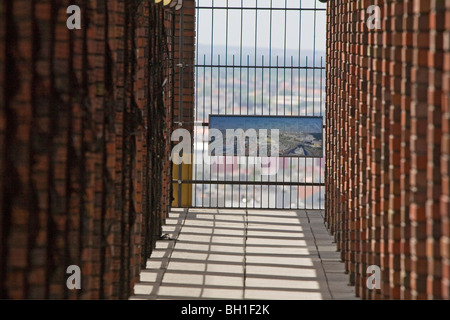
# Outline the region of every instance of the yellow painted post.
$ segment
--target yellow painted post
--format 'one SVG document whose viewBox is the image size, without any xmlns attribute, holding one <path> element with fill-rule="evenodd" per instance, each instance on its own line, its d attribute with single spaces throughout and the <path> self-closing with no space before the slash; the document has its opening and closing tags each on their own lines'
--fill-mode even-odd
<svg viewBox="0 0 450 320">
<path fill-rule="evenodd" d="M 192 188 L 192 183 L 184 183 L 180 185 L 177 181 L 178 181 L 179 177 L 179 169 L 180 165 L 173 164 L 173 180 L 177 182 L 173 183 L 173 199 L 172 207 L 178 208 L 179 206 L 178 196 L 179 192 L 179 188 L 181 188 L 181 207 L 192 207 L 192 195 L 193 197 Z M 191 160 L 191 164 L 187 164 L 181 163 L 182 173 L 181 180 L 192 180 L 193 174 L 193 165 Z"/>
</svg>

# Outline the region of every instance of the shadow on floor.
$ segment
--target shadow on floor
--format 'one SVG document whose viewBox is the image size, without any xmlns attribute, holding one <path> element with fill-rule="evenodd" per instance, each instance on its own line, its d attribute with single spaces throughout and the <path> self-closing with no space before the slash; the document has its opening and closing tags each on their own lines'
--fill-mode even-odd
<svg viewBox="0 0 450 320">
<path fill-rule="evenodd" d="M 140 282 L 135 286 L 135 294 L 131 299 L 247 299 L 290 300 L 355 299 L 353 288 L 347 285 L 347 278 L 332 238 L 325 229 L 321 211 L 293 211 L 192 209 L 188 210 L 174 209 L 171 213 L 163 230 L 165 240 L 158 241 L 157 246 L 147 264 L 147 269 L 141 272 Z"/>
</svg>

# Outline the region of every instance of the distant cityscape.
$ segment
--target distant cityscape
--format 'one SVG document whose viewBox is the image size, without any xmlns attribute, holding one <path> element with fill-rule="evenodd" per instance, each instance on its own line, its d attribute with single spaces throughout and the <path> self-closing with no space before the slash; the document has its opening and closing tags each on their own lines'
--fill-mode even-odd
<svg viewBox="0 0 450 320">
<path fill-rule="evenodd" d="M 325 92 L 324 88 L 325 70 L 320 69 L 320 63 L 315 62 L 317 69 L 285 68 L 258 64 L 257 67 L 235 66 L 228 61 L 228 66 L 217 67 L 215 62 L 213 67 L 203 67 L 199 65 L 196 69 L 196 115 L 197 121 L 208 122 L 209 114 L 262 115 L 286 115 L 309 116 L 323 116 L 325 109 Z M 211 62 L 201 62 L 207 65 Z"/>
</svg>

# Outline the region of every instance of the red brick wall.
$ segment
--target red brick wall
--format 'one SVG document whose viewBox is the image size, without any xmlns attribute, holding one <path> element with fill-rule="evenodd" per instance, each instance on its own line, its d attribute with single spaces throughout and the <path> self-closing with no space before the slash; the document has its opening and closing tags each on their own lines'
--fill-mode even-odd
<svg viewBox="0 0 450 320">
<path fill-rule="evenodd" d="M 114 0 L 98 1 L 6 0 L 0 2 L 0 167 L 2 179 L 0 186 L 0 298 L 62 298 L 81 299 L 104 298 L 127 298 L 157 238 L 171 201 L 170 137 L 175 97 L 174 58 L 174 27 L 178 16 L 151 1 Z M 69 291 L 66 287 L 68 265 L 79 265 L 82 272 L 82 291 Z M 79 5 L 82 10 L 82 30 L 69 31 L 66 27 L 68 5 Z"/>
<path fill-rule="evenodd" d="M 441 287 L 442 297 L 446 299 L 450 299 L 450 214 L 450 149 L 450 1 L 445 1 L 445 12 L 443 42 L 443 55 L 442 59 L 443 63 L 442 84 L 442 97 L 441 101 L 442 111 L 442 118 L 441 126 L 442 130 L 440 163 L 441 169 L 441 174 L 442 192 L 440 196 L 440 215 L 441 227 L 440 250 L 442 262 L 442 280 Z"/>
<path fill-rule="evenodd" d="M 178 65 L 175 74 L 175 89 L 176 95 L 175 99 L 174 120 L 177 123 L 180 115 L 182 122 L 185 122 L 184 127 L 189 130 L 193 130 L 194 115 L 195 83 L 194 73 L 195 69 L 195 26 L 196 22 L 195 7 L 195 0 L 183 0 L 183 18 L 181 22 L 180 19 L 176 19 L 175 34 L 175 50 L 174 55 L 176 64 L 182 63 L 184 67 L 180 68 Z M 180 30 L 183 30 L 182 44 L 180 42 Z M 182 72 L 182 88 L 180 88 L 180 76 Z M 181 105 L 179 97 L 182 97 Z M 183 111 L 180 113 L 180 108 Z"/>
<path fill-rule="evenodd" d="M 349 276 L 349 282 L 355 286 L 357 295 L 366 299 L 450 299 L 449 236 L 450 189 L 449 184 L 450 160 L 450 114 L 448 109 L 450 105 L 450 0 L 420 0 L 398 1 L 365 0 L 357 1 L 330 1 L 328 8 L 327 42 L 327 180 L 326 184 L 327 200 L 326 221 L 335 237 Z M 368 290 L 366 286 L 367 268 L 370 264 L 381 267 L 382 290 Z M 370 15 L 365 12 L 370 5 L 381 6 L 381 30 L 369 30 L 365 22 Z"/>
<path fill-rule="evenodd" d="M 174 54 L 176 66 L 175 79 L 175 91 L 176 95 L 174 101 L 175 105 L 174 112 L 174 130 L 179 129 L 188 130 L 194 140 L 194 124 L 195 86 L 195 51 L 196 17 L 195 0 L 183 0 L 183 10 L 176 22 L 175 29 L 175 50 Z M 193 185 L 187 184 L 183 184 L 173 183 L 173 205 L 177 207 L 185 206 L 191 203 Z M 174 171 L 173 180 L 190 180 L 193 168 L 183 164 L 179 166 L 174 166 Z M 178 142 L 173 143 L 175 146 Z M 180 33 L 182 29 L 183 34 Z"/>
</svg>

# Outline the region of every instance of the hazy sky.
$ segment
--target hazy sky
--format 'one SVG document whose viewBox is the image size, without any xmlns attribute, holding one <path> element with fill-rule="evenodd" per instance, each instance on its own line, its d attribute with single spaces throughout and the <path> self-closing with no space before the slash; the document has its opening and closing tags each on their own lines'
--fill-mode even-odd
<svg viewBox="0 0 450 320">
<path fill-rule="evenodd" d="M 214 56 L 222 54 L 228 38 L 229 55 L 234 54 L 239 55 L 239 48 L 241 44 L 241 13 L 243 20 L 242 44 L 245 60 L 248 54 L 254 57 L 255 53 L 255 44 L 257 49 L 257 56 L 269 56 L 270 38 L 272 33 L 272 55 L 283 53 L 286 39 L 287 61 L 291 55 L 297 60 L 299 48 L 305 53 L 314 49 L 314 34 L 316 38 L 316 51 L 322 55 L 326 48 L 326 12 L 322 11 L 292 10 L 294 11 L 276 10 L 272 11 L 272 31 L 270 27 L 270 10 L 258 10 L 256 18 L 256 9 L 244 10 L 228 9 L 228 33 L 227 29 L 227 10 L 219 9 L 212 10 L 208 9 L 200 9 L 198 19 L 198 41 L 200 54 L 210 55 L 211 37 L 213 31 Z M 241 7 L 241 2 L 245 7 L 256 8 L 256 2 L 259 8 L 269 8 L 271 1 L 273 8 L 301 8 L 325 8 L 326 6 L 317 0 L 199 0 L 198 5 L 203 6 L 227 7 Z"/>
</svg>

